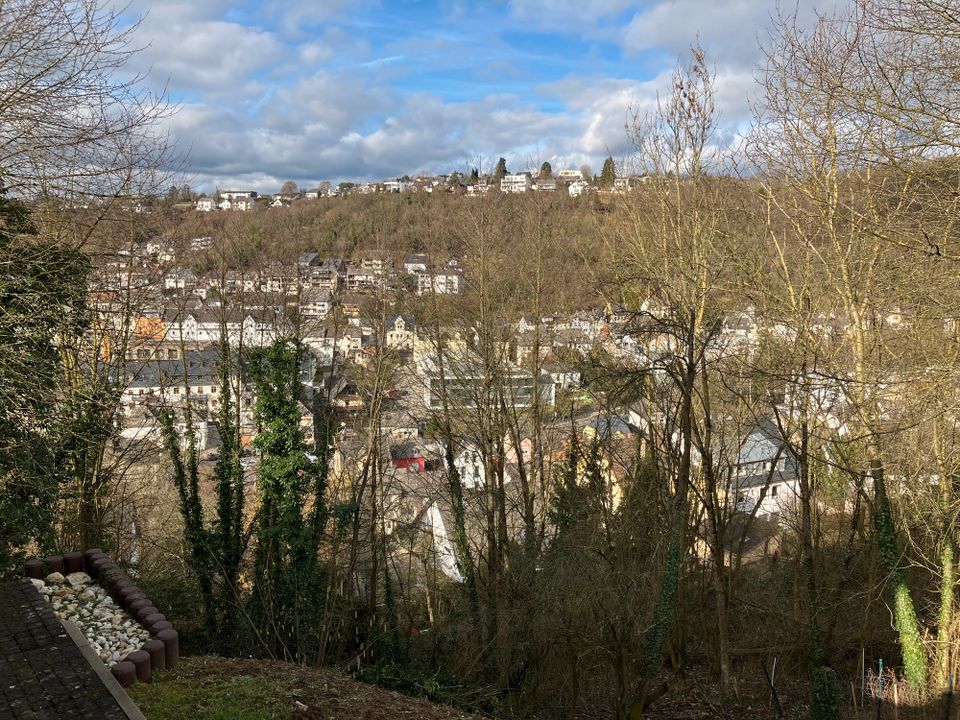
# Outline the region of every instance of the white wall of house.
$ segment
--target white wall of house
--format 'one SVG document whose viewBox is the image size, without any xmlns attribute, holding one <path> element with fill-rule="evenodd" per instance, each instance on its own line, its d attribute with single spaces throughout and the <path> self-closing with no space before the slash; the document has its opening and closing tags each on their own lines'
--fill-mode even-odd
<svg viewBox="0 0 960 720">
<path fill-rule="evenodd" d="M 454 466 L 456 467 L 462 483 L 465 488 L 474 489 L 483 486 L 485 481 L 485 471 L 483 458 L 479 450 L 473 447 L 467 447 L 458 454 L 454 461 Z"/>
<path fill-rule="evenodd" d="M 502 192 L 514 193 L 523 192 L 530 190 L 532 186 L 532 182 L 529 174 L 524 173 L 520 174 L 515 174 L 505 175 L 501 180 L 500 188 Z"/>
</svg>

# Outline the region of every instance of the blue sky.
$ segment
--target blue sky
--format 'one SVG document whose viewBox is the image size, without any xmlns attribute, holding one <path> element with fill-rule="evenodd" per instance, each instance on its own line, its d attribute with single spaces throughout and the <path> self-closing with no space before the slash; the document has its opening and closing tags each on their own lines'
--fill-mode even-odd
<svg viewBox="0 0 960 720">
<path fill-rule="evenodd" d="M 650 108 L 678 58 L 698 36 L 718 74 L 718 105 L 724 123 L 734 132 L 747 122 L 753 69 L 760 56 L 757 39 L 765 33 L 775 5 L 764 0 L 507 0 L 501 2 L 318 0 L 135 0 L 133 9 L 145 14 L 136 37 L 145 47 L 135 63 L 181 107 L 168 128 L 188 158 L 188 173 L 195 188 L 246 186 L 268 193 L 290 178 L 307 187 L 321 180 L 378 179 L 422 172 L 443 172 L 494 163 L 503 154 L 512 170 L 529 169 L 548 159 L 557 168 L 588 164 L 597 169 L 608 153 L 620 159 L 630 152 L 624 125 L 631 107 Z M 843 0 L 801 1 L 800 12 L 810 17 L 814 8 L 828 9 Z"/>
</svg>

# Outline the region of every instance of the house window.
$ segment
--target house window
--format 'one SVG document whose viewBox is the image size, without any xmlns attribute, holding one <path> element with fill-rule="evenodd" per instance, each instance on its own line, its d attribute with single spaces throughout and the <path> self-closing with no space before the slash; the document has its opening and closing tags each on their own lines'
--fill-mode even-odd
<svg viewBox="0 0 960 720">
<path fill-rule="evenodd" d="M 178 354 L 176 349 L 169 349 L 167 353 L 168 360 L 169 359 L 177 359 L 177 354 Z"/>
<path fill-rule="evenodd" d="M 736 503 L 738 504 L 742 504 L 746 501 L 745 493 L 739 491 L 736 495 Z"/>
<path fill-rule="evenodd" d="M 778 493 L 778 486 L 776 485 L 772 485 L 770 489 L 770 493 L 771 497 L 777 497 Z"/>
</svg>

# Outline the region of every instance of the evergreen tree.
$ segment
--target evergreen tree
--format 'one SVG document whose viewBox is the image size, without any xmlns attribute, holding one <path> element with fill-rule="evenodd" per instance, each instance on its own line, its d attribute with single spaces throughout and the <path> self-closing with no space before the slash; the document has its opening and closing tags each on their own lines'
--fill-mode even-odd
<svg viewBox="0 0 960 720">
<path fill-rule="evenodd" d="M 540 168 L 539 177 L 542 178 L 552 178 L 552 167 L 549 161 L 544 161 Z"/>
<path fill-rule="evenodd" d="M 558 473 L 558 477 L 553 490 L 548 512 L 548 517 L 551 524 L 557 528 L 558 533 L 563 533 L 574 525 L 577 519 L 578 513 L 583 508 L 583 497 L 577 482 L 578 470 L 578 452 L 575 434 L 573 440 L 567 452 L 566 461 Z"/>
<path fill-rule="evenodd" d="M 89 263 L 82 254 L 38 234 L 26 206 L 0 193 L 0 317 L 0 459 L 0 575 L 15 575 L 27 547 L 43 553 L 53 549 L 53 519 L 61 486 L 69 471 L 68 447 L 75 402 L 64 382 L 62 347 L 82 334 L 89 320 L 85 300 Z"/>
<path fill-rule="evenodd" d="M 505 158 L 500 157 L 494 170 L 492 177 L 491 182 L 498 185 L 500 181 L 509 172 L 507 168 Z"/>
<path fill-rule="evenodd" d="M 608 156 L 604 162 L 600 178 L 600 186 L 607 188 L 612 187 L 616 178 L 616 172 L 615 163 L 612 156 Z"/>
</svg>

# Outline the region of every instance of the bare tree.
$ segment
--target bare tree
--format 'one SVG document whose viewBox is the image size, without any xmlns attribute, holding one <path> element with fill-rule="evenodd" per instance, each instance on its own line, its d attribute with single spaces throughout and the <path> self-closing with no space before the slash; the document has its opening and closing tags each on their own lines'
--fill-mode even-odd
<svg viewBox="0 0 960 720">
<path fill-rule="evenodd" d="M 688 553 L 695 447 L 703 451 L 714 449 L 714 438 L 710 435 L 709 377 L 712 372 L 709 354 L 720 329 L 725 284 L 738 250 L 727 222 L 723 180 L 716 175 L 724 162 L 715 145 L 716 121 L 712 73 L 700 48 L 692 48 L 690 61 L 675 70 L 670 92 L 651 115 L 636 115 L 631 132 L 637 151 L 637 159 L 651 179 L 641 196 L 629 204 L 622 245 L 612 249 L 618 299 L 634 313 L 627 331 L 644 340 L 651 349 L 650 358 L 633 373 L 634 395 L 642 398 L 653 463 L 669 507 L 658 603 L 644 639 L 642 683 L 620 699 L 623 712 L 641 711 L 664 691 L 653 685 L 674 634 L 683 570 Z M 729 660 L 721 663 L 725 683 L 730 683 Z M 725 637 L 721 642 L 721 657 L 728 651 Z"/>
<path fill-rule="evenodd" d="M 121 17 L 122 9 L 99 0 L 14 0 L 5 4 L 0 19 L 0 164 L 3 168 L 3 183 L 19 195 L 49 195 L 76 204 L 78 197 L 106 198 L 161 186 L 156 172 L 172 159 L 162 122 L 174 109 L 162 95 L 148 91 L 144 77 L 133 72 L 129 62 L 138 51 L 133 39 L 138 25 L 130 25 Z"/>
</svg>

